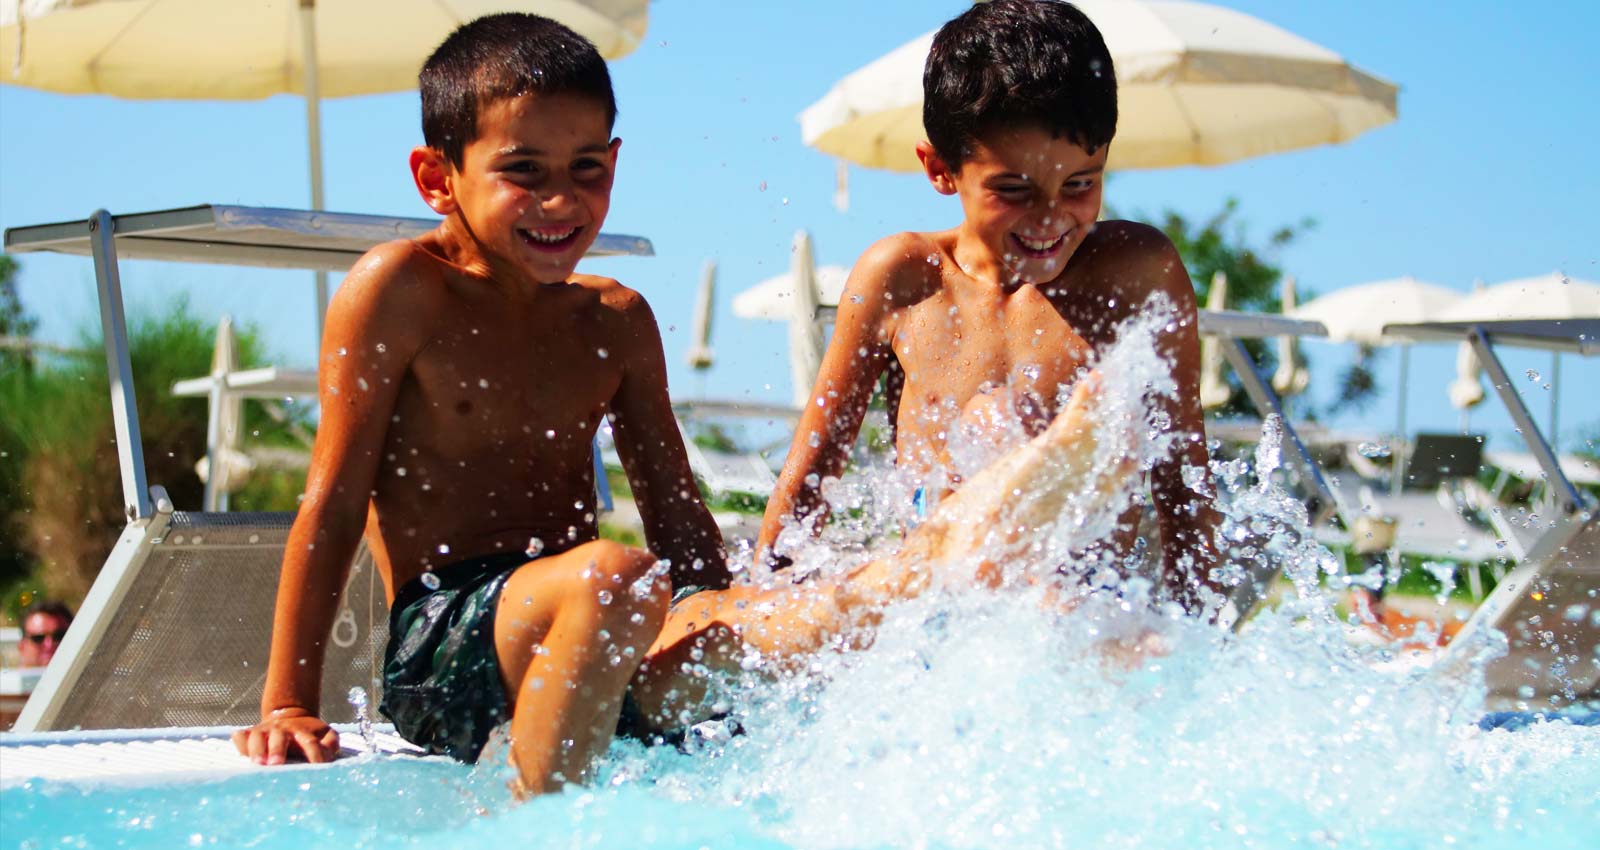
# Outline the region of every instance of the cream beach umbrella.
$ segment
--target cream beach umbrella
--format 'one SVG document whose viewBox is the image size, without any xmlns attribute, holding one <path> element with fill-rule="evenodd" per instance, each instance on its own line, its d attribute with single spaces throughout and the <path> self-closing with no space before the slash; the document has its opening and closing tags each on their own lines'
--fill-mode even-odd
<svg viewBox="0 0 1600 850">
<path fill-rule="evenodd" d="M 1397 86 L 1355 68 L 1333 51 L 1251 16 L 1217 6 L 1183 0 L 1075 0 L 1102 33 L 1112 57 L 1119 86 L 1119 125 L 1108 163 L 1112 170 L 1221 164 L 1262 155 L 1345 141 L 1397 118 Z M 922 71 L 933 36 L 931 31 L 848 75 L 799 116 L 804 143 L 858 165 L 907 172 L 920 170 L 913 146 L 925 138 L 922 122 Z"/>
<path fill-rule="evenodd" d="M 732 308 L 735 315 L 747 319 L 775 321 L 787 321 L 793 316 L 794 280 L 792 270 L 767 279 L 741 292 L 733 299 Z M 849 269 L 834 265 L 824 265 L 814 269 L 819 306 L 837 306 L 848 277 Z"/>
<path fill-rule="evenodd" d="M 305 95 L 312 209 L 323 209 L 319 99 L 414 89 L 421 64 L 446 35 L 461 23 L 494 12 L 527 11 L 558 19 L 592 41 L 608 59 L 623 56 L 638 46 L 647 26 L 648 0 L 230 0 L 0 0 L 0 82 L 62 93 L 95 93 L 133 99 L 256 99 L 282 93 Z M 326 296 L 325 273 L 318 273 L 318 329 Z"/>
<path fill-rule="evenodd" d="M 1575 279 L 1558 272 L 1545 275 L 1508 281 L 1482 288 L 1455 304 L 1440 316 L 1439 321 L 1485 321 L 1515 319 L 1564 319 L 1600 318 L 1600 284 Z M 1560 352 L 1553 352 L 1548 382 L 1550 389 L 1549 429 L 1551 443 L 1558 446 L 1559 432 Z"/>
<path fill-rule="evenodd" d="M 1439 320 L 1446 310 L 1461 300 L 1462 295 L 1455 290 L 1406 277 L 1347 287 L 1317 298 L 1290 312 L 1294 318 L 1320 321 L 1327 328 L 1329 341 L 1352 342 L 1372 346 L 1385 346 L 1397 342 L 1382 333 L 1384 324 L 1414 323 Z M 1398 371 L 1396 440 L 1403 443 L 1405 439 L 1410 345 L 1401 342 Z M 1399 493 L 1402 483 L 1403 457 L 1398 457 L 1392 483 L 1393 492 Z"/>
<path fill-rule="evenodd" d="M 1272 386 L 1280 396 L 1291 397 L 1303 393 L 1309 386 L 1310 377 L 1299 349 L 1297 337 L 1283 336 L 1278 339 L 1278 364 L 1272 379 Z M 1285 313 L 1292 311 L 1297 305 L 1296 279 L 1291 275 L 1283 277 L 1281 285 L 1281 310 Z"/>
<path fill-rule="evenodd" d="M 1219 408 L 1229 401 L 1232 391 L 1224 379 L 1222 370 L 1224 359 L 1219 342 L 1213 335 L 1205 335 L 1201 343 L 1201 369 L 1199 393 L 1202 407 L 1207 410 Z M 1226 310 L 1227 292 L 1227 279 L 1225 273 L 1218 271 L 1213 275 L 1205 306 L 1209 310 Z"/>
</svg>

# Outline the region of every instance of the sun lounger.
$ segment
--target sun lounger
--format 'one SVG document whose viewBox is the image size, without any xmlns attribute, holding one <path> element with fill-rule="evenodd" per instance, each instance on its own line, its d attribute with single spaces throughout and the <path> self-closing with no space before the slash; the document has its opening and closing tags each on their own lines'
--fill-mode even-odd
<svg viewBox="0 0 1600 850">
<path fill-rule="evenodd" d="M 1540 535 L 1530 543 L 1521 563 L 1504 578 L 1456 637 L 1438 664 L 1447 674 L 1462 675 L 1503 637 L 1505 651 L 1486 662 L 1483 671 L 1491 707 L 1544 708 L 1600 698 L 1600 539 L 1600 505 L 1575 488 L 1564 472 L 1495 352 L 1496 343 L 1593 356 L 1600 353 L 1600 319 L 1402 325 L 1386 327 L 1385 332 L 1417 340 L 1449 341 L 1467 338 L 1545 476 L 1553 501 L 1553 513 L 1539 524 Z"/>
</svg>

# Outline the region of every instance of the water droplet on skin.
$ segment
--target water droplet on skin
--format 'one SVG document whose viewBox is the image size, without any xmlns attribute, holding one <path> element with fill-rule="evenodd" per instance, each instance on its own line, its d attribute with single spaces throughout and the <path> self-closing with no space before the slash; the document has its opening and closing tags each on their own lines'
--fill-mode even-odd
<svg viewBox="0 0 1600 850">
<path fill-rule="evenodd" d="M 441 581 L 437 575 L 430 571 L 422 573 L 420 580 L 424 586 L 430 590 L 438 590 L 441 585 Z"/>
<path fill-rule="evenodd" d="M 348 350 L 344 347 L 340 347 L 337 351 L 337 355 L 341 357 L 347 356 Z"/>
<path fill-rule="evenodd" d="M 597 598 L 601 605 L 610 605 L 614 598 L 612 593 L 608 590 L 602 590 L 597 593 Z"/>
<path fill-rule="evenodd" d="M 438 544 L 437 550 L 439 554 L 449 554 L 451 550 L 448 544 Z"/>
<path fill-rule="evenodd" d="M 602 347 L 603 348 L 597 348 L 596 351 L 598 358 L 603 360 L 608 358 L 609 354 L 607 349 Z"/>
<path fill-rule="evenodd" d="M 404 477 L 407 475 L 407 471 L 405 467 L 398 467 L 396 470 L 396 475 L 399 477 Z"/>
<path fill-rule="evenodd" d="M 850 298 L 851 302 L 857 304 L 863 303 L 864 299 L 859 295 L 851 295 Z"/>
<path fill-rule="evenodd" d="M 383 343 L 380 342 L 375 345 L 376 352 L 381 354 L 386 352 L 388 347 Z"/>
<path fill-rule="evenodd" d="M 545 436 L 549 439 L 554 439 L 556 435 L 555 429 L 549 429 L 545 431 Z"/>
<path fill-rule="evenodd" d="M 358 388 L 363 391 L 367 391 L 369 388 L 367 381 L 363 378 L 357 378 L 357 384 Z"/>
<path fill-rule="evenodd" d="M 489 387 L 489 383 L 487 379 L 480 378 L 477 385 L 481 388 L 486 389 Z"/>
</svg>

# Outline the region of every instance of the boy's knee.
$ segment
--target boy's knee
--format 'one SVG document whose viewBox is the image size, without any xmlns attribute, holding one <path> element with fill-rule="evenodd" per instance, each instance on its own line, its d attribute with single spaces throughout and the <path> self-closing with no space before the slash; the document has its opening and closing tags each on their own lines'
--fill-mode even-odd
<svg viewBox="0 0 1600 850">
<path fill-rule="evenodd" d="M 600 604 L 602 615 L 611 614 L 608 618 L 625 621 L 628 626 L 649 631 L 659 630 L 670 604 L 671 586 L 665 572 L 657 569 L 658 559 L 648 551 L 609 541 L 596 541 L 592 546 L 590 559 L 586 569 L 586 589 Z"/>
</svg>

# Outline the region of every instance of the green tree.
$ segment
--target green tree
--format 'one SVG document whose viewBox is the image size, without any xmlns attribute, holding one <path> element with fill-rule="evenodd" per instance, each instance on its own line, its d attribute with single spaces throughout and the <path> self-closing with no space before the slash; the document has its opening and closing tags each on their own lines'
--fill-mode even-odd
<svg viewBox="0 0 1600 850">
<path fill-rule="evenodd" d="M 83 357 L 43 363 L 31 371 L 15 370 L 0 378 L 0 409 L 6 410 L 6 438 L 21 460 L 5 465 L 17 481 L 7 515 L 9 546 L 19 551 L 22 565 L 47 592 L 76 602 L 86 592 L 123 526 L 121 479 L 109 402 L 109 387 L 102 357 Z M 186 302 L 179 302 L 163 316 L 133 318 L 129 330 L 130 354 L 148 481 L 164 486 L 179 509 L 199 509 L 203 488 L 194 466 L 205 450 L 208 405 L 204 398 L 176 398 L 170 393 L 173 382 L 209 373 L 216 329 L 192 315 Z M 258 404 L 245 405 L 244 433 L 257 443 L 299 445 L 290 432 L 303 425 L 304 414 L 281 423 L 266 416 Z M 252 509 L 290 509 L 303 484 L 303 473 L 290 472 L 255 481 Z M 262 364 L 260 336 L 247 327 L 237 335 L 241 364 Z M 98 353 L 101 342 L 84 332 L 81 347 Z M 20 557 L 13 550 L 13 572 Z"/>
<path fill-rule="evenodd" d="M 1282 310 L 1281 287 L 1284 271 L 1274 257 L 1316 226 L 1311 217 L 1272 230 L 1262 244 L 1253 240 L 1245 223 L 1241 220 L 1239 200 L 1230 197 L 1219 211 L 1199 221 L 1169 209 L 1154 217 L 1133 216 L 1161 229 L 1178 249 L 1195 288 L 1197 299 L 1202 308 L 1208 301 L 1216 275 L 1220 272 L 1227 278 L 1227 309 L 1278 314 Z M 1361 409 L 1375 396 L 1377 385 L 1371 366 L 1372 350 L 1363 348 L 1339 376 L 1336 399 L 1320 412 L 1304 405 L 1296 410 L 1298 414 L 1314 418 L 1348 408 Z M 1268 375 L 1277 367 L 1275 347 L 1265 340 L 1245 340 L 1245 346 L 1263 373 Z M 1219 413 L 1224 416 L 1254 413 L 1235 375 L 1228 375 L 1233 395 Z M 1315 295 L 1302 286 L 1300 295 L 1303 302 Z"/>
<path fill-rule="evenodd" d="M 30 561 L 26 551 L 20 544 L 20 530 L 16 522 L 25 505 L 21 492 L 22 465 L 24 458 L 15 425 L 18 408 L 8 397 L 0 402 L 0 458 L 0 587 L 16 581 L 27 573 Z M 0 337 L 18 343 L 29 336 L 37 326 L 37 320 L 24 311 L 16 286 L 17 262 L 8 255 L 0 253 Z M 0 346 L 0 387 L 21 380 L 22 376 L 32 371 L 32 355 L 25 347 Z"/>
</svg>

